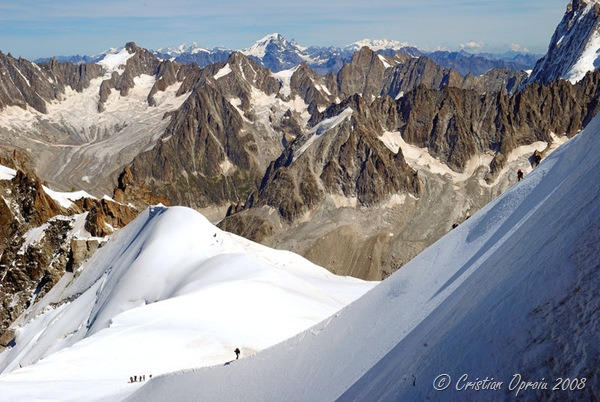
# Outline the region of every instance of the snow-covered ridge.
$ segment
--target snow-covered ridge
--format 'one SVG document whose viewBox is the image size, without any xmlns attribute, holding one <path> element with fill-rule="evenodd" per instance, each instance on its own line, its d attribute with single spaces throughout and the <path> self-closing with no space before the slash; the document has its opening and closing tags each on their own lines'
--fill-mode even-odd
<svg viewBox="0 0 600 402">
<path fill-rule="evenodd" d="M 600 232 L 600 189 L 597 172 L 600 167 L 600 116 L 596 116 L 586 129 L 547 158 L 530 175 L 426 250 L 370 292 L 334 317 L 283 343 L 229 366 L 179 372 L 153 379 L 127 401 L 192 400 L 199 397 L 214 401 L 335 400 L 350 401 L 401 400 L 478 400 L 483 396 L 498 400 L 515 399 L 507 386 L 516 372 L 524 379 L 554 378 L 567 369 L 571 378 L 598 378 L 597 335 L 600 329 L 597 316 L 599 278 L 597 249 Z M 505 383 L 500 391 L 455 390 L 456 381 L 464 372 L 472 376 L 491 376 Z M 453 382 L 444 392 L 434 390 L 433 380 L 446 372 Z M 544 400 L 543 394 L 531 389 L 518 395 L 527 400 Z M 593 399 L 595 386 L 579 391 L 576 397 L 582 400 Z"/>
<path fill-rule="evenodd" d="M 97 199 L 83 190 L 71 192 L 63 192 L 55 191 L 45 186 L 42 186 L 44 192 L 58 203 L 62 207 L 68 209 L 72 207 L 74 202 L 80 199 L 84 198 Z"/>
<path fill-rule="evenodd" d="M 383 50 L 397 50 L 406 47 L 412 46 L 409 42 L 402 42 L 394 40 L 380 39 L 362 39 L 351 44 L 346 47 L 348 48 L 357 51 L 366 46 L 370 48 L 374 51 Z"/>
<path fill-rule="evenodd" d="M 198 213 L 183 207 L 151 207 L 118 233 L 74 274 L 66 274 L 45 298 L 28 310 L 19 320 L 15 345 L 0 354 L 0 393 L 3 397 L 29 400 L 39 398 L 78 400 L 119 399 L 142 384 L 127 384 L 130 375 L 158 374 L 180 369 L 226 363 L 232 359 L 234 348 L 239 347 L 244 357 L 277 343 L 325 319 L 372 288 L 376 284 L 347 277 L 339 277 L 293 253 L 271 249 L 219 230 Z"/>
<path fill-rule="evenodd" d="M 155 51 L 161 53 L 169 54 L 170 55 L 174 55 L 186 53 L 194 54 L 201 53 L 208 53 L 211 51 L 206 48 L 198 46 L 196 42 L 192 42 L 190 45 L 180 44 L 179 46 L 173 47 L 160 48 Z"/>
</svg>

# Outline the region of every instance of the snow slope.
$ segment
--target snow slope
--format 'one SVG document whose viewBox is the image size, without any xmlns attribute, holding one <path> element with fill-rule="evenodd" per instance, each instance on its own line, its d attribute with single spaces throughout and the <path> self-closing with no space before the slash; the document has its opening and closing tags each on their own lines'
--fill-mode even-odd
<svg viewBox="0 0 600 402">
<path fill-rule="evenodd" d="M 212 225 L 199 213 L 184 207 L 151 207 L 118 233 L 74 274 L 67 273 L 51 291 L 17 320 L 17 333 L 14 346 L 0 353 L 0 400 L 115 400 L 134 391 L 141 383 L 128 384 L 129 376 L 145 374 L 149 376 L 186 368 L 223 364 L 232 359 L 234 348 L 239 347 L 245 357 L 290 337 L 328 317 L 376 285 L 352 278 L 338 277 L 290 252 L 273 250 L 222 231 Z"/>
<path fill-rule="evenodd" d="M 15 176 L 17 171 L 13 169 L 2 165 L 0 165 L 0 180 L 12 180 Z"/>
<path fill-rule="evenodd" d="M 127 400 L 134 401 L 250 401 L 415 400 L 504 400 L 515 396 L 506 390 L 513 374 L 519 373 L 528 381 L 549 380 L 558 377 L 587 377 L 587 388 L 578 391 L 541 394 L 530 390 L 518 394 L 525 400 L 555 399 L 560 400 L 575 399 L 590 400 L 599 388 L 600 355 L 598 351 L 600 329 L 598 288 L 600 284 L 600 175 L 600 115 L 586 129 L 548 157 L 522 181 L 426 250 L 370 292 L 332 318 L 283 343 L 229 366 L 189 370 L 154 378 Z M 455 391 L 454 384 L 443 393 L 433 390 L 433 379 L 446 372 L 455 380 L 465 372 L 474 380 L 488 376 L 505 382 L 501 391 Z"/>
<path fill-rule="evenodd" d="M 103 67 L 109 76 L 112 72 L 117 70 L 124 66 L 129 58 L 133 57 L 135 53 L 130 53 L 126 48 L 122 48 L 115 52 L 110 52 L 104 56 L 101 60 L 96 63 L 99 64 Z"/>
</svg>

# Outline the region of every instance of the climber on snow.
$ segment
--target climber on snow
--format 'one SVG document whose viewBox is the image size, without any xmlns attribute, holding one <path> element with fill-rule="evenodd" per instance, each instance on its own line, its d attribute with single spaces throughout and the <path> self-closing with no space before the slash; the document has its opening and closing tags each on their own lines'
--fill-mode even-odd
<svg viewBox="0 0 600 402">
<path fill-rule="evenodd" d="M 236 348 L 234 352 L 236 355 L 236 360 L 239 359 L 239 356 L 241 352 L 240 352 L 239 348 Z"/>
<path fill-rule="evenodd" d="M 523 171 L 520 169 L 518 169 L 517 175 L 518 181 L 521 181 L 523 178 Z"/>
</svg>

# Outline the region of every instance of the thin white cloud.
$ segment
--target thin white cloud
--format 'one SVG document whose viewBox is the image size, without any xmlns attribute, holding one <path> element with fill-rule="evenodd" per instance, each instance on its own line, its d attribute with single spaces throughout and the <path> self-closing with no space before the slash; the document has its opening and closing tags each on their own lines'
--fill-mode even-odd
<svg viewBox="0 0 600 402">
<path fill-rule="evenodd" d="M 461 49 L 476 50 L 480 50 L 484 47 L 484 43 L 483 42 L 473 41 L 468 41 L 470 42 L 462 43 L 460 45 Z"/>
<path fill-rule="evenodd" d="M 526 47 L 524 47 L 517 43 L 512 43 L 510 46 L 511 50 L 515 51 L 516 52 L 523 52 L 528 53 L 530 52 L 528 48 Z"/>
</svg>

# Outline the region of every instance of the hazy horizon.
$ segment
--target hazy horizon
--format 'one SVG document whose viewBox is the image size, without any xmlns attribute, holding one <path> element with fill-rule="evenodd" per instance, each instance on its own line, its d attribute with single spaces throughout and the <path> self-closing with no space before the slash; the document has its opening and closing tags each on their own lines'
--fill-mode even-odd
<svg viewBox="0 0 600 402">
<path fill-rule="evenodd" d="M 247 47 L 265 35 L 276 32 L 303 45 L 328 46 L 343 46 L 365 38 L 395 40 L 408 43 L 424 50 L 465 50 L 472 53 L 485 52 L 497 53 L 511 50 L 533 53 L 545 53 L 552 34 L 564 12 L 568 1 L 562 0 L 532 0 L 524 4 L 515 0 L 445 0 L 398 0 L 350 1 L 332 0 L 326 3 L 312 0 L 300 2 L 266 0 L 255 6 L 238 0 L 221 2 L 213 5 L 189 0 L 172 0 L 167 4 L 154 0 L 51 1 L 47 0 L 23 0 L 17 4 L 0 0 L 0 51 L 31 59 L 64 55 L 93 55 L 110 48 L 123 46 L 127 41 L 134 41 L 142 47 L 154 49 L 195 42 L 206 48 L 220 47 L 239 49 Z"/>
</svg>

